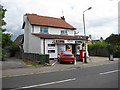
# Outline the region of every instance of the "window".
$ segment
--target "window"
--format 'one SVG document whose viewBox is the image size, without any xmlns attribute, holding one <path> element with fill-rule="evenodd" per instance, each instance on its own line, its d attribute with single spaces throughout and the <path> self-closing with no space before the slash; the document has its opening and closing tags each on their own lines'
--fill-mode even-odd
<svg viewBox="0 0 120 90">
<path fill-rule="evenodd" d="M 55 44 L 48 44 L 49 47 L 55 47 Z"/>
<path fill-rule="evenodd" d="M 64 30 L 61 30 L 61 35 L 64 35 Z"/>
<path fill-rule="evenodd" d="M 40 29 L 41 34 L 43 31 L 41 26 Z"/>
<path fill-rule="evenodd" d="M 62 54 L 68 55 L 72 55 L 72 53 L 70 52 L 63 52 Z"/>
<path fill-rule="evenodd" d="M 48 53 L 55 53 L 55 50 L 48 50 Z"/>
<path fill-rule="evenodd" d="M 67 29 L 65 32 L 66 36 L 67 34 Z"/>
<path fill-rule="evenodd" d="M 44 33 L 48 33 L 48 28 L 46 27 L 44 27 Z"/>
<path fill-rule="evenodd" d="M 67 35 L 67 30 L 61 30 L 61 35 Z"/>
<path fill-rule="evenodd" d="M 40 33 L 48 33 L 48 27 L 40 27 Z"/>
</svg>

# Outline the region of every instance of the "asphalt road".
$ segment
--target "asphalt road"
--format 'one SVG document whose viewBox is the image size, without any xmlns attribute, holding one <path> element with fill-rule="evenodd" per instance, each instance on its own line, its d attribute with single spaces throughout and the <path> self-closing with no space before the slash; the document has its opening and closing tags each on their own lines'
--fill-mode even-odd
<svg viewBox="0 0 120 90">
<path fill-rule="evenodd" d="M 113 64 L 98 66 L 86 68 L 78 68 L 71 70 L 63 71 L 53 72 L 45 73 L 35 74 L 22 76 L 12 77 L 4 78 L 2 79 L 3 85 L 2 83 L 3 88 L 12 88 L 17 89 L 34 88 L 118 88 L 118 74 L 119 70 L 118 68 L 118 64 L 116 63 L 117 64 Z"/>
</svg>

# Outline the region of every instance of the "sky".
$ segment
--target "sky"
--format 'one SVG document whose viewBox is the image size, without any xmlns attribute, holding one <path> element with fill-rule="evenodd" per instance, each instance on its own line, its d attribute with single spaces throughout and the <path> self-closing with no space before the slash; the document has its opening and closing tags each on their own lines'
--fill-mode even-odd
<svg viewBox="0 0 120 90">
<path fill-rule="evenodd" d="M 66 22 L 67 22 L 76 28 L 77 28 L 77 32 L 79 32 L 79 35 L 84 35 L 83 18 L 83 11 L 89 8 L 90 7 L 92 7 L 93 8 L 89 10 L 84 13 L 85 15 L 86 35 L 92 35 L 92 39 L 94 40 L 96 39 L 100 39 L 100 37 L 103 37 L 104 40 L 112 34 L 118 34 L 118 4 L 119 0 L 0 0 L 0 4 L 6 9 L 7 9 L 4 20 L 7 22 L 7 26 L 2 27 L 7 29 L 6 33 L 10 33 L 13 34 L 12 39 L 13 40 L 19 35 L 24 33 L 24 30 L 22 29 L 23 19 L 23 15 L 25 15 L 27 13 L 33 14 L 32 13 L 44 16 L 47 16 L 59 18 L 63 16 L 64 15 Z"/>
</svg>

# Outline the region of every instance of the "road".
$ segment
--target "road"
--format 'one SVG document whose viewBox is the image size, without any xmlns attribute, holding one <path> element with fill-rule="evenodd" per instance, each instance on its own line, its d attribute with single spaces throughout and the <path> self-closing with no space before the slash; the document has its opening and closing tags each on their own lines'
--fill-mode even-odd
<svg viewBox="0 0 120 90">
<path fill-rule="evenodd" d="M 119 70 L 118 67 L 118 63 L 114 63 L 114 64 L 103 65 L 101 66 L 97 66 L 86 68 L 78 68 L 70 70 L 64 71 L 53 72 L 43 73 L 28 75 L 12 77 L 9 77 L 3 78 L 3 85 L 2 83 L 3 88 L 12 88 L 17 89 L 34 88 L 118 88 L 118 74 Z"/>
</svg>

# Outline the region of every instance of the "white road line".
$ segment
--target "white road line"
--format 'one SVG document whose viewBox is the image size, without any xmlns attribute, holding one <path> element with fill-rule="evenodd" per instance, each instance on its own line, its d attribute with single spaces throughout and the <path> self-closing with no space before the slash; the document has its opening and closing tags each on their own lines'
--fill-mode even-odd
<svg viewBox="0 0 120 90">
<path fill-rule="evenodd" d="M 48 85 L 60 83 L 71 81 L 76 80 L 76 78 L 71 79 L 64 80 L 53 82 L 47 83 L 36 85 L 29 86 L 17 88 L 15 89 L 10 89 L 12 90 L 23 89 L 27 88 L 31 88 L 35 87 Z"/>
<path fill-rule="evenodd" d="M 56 64 L 57 62 L 56 60 L 52 65 L 52 66 Z"/>
<path fill-rule="evenodd" d="M 99 74 L 102 75 L 103 75 L 112 73 L 120 71 L 120 70 L 113 70 L 115 71 L 110 71 L 102 73 Z"/>
</svg>

